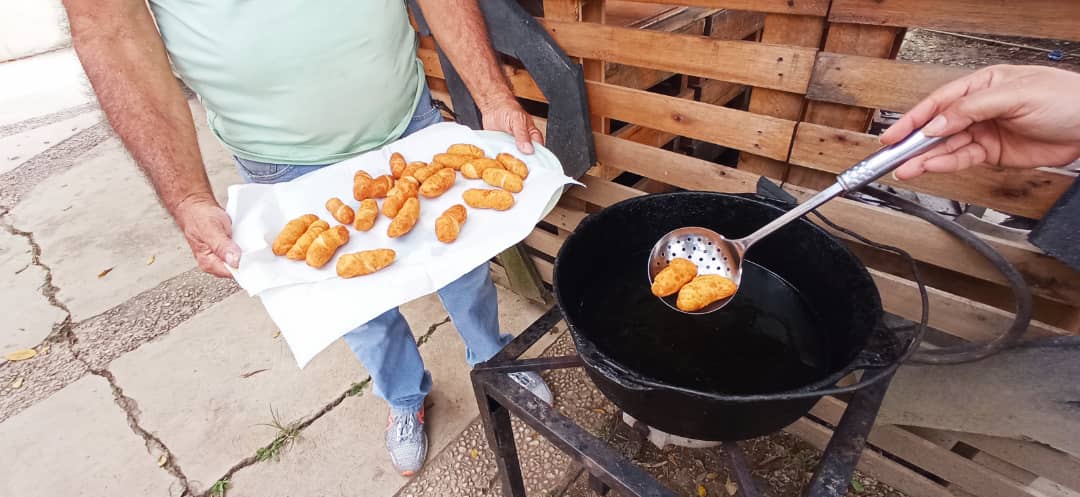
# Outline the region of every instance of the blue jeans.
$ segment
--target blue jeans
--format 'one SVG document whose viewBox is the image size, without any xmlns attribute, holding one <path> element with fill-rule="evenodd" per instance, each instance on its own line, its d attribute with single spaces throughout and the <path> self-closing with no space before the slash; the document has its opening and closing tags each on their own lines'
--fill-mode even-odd
<svg viewBox="0 0 1080 497">
<path fill-rule="evenodd" d="M 372 378 L 376 395 L 386 400 L 395 411 L 411 412 L 419 409 L 432 386 L 431 375 L 425 368 L 409 325 L 396 307 L 344 335 L 345 341 L 368 370 Z M 483 264 L 440 290 L 438 294 L 467 348 L 466 360 L 472 366 L 491 358 L 511 340 L 512 336 L 499 333 L 497 297 L 488 264 Z M 246 183 L 274 183 L 288 181 L 325 166 L 303 166 L 263 163 L 235 157 L 237 168 Z M 419 103 L 403 136 L 410 134 L 441 121 L 441 115 L 431 100 L 430 91 L 425 87 Z"/>
</svg>

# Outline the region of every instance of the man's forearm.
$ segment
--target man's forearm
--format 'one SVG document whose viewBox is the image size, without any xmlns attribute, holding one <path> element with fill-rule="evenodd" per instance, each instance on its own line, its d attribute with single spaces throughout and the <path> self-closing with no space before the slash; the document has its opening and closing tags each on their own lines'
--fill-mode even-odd
<svg viewBox="0 0 1080 497">
<path fill-rule="evenodd" d="M 457 70 L 477 103 L 482 109 L 514 97 L 506 78 L 499 65 L 490 44 L 483 17 L 476 0 L 419 0 L 420 4 L 427 22 L 437 42 Z"/>
<path fill-rule="evenodd" d="M 164 206 L 172 213 L 184 201 L 194 199 L 214 199 L 198 147 L 192 116 L 180 86 L 173 76 L 163 45 L 144 2 L 140 0 L 109 0 L 103 1 L 65 0 L 69 15 L 74 46 L 102 107 L 114 129 L 139 166 L 148 176 Z"/>
</svg>

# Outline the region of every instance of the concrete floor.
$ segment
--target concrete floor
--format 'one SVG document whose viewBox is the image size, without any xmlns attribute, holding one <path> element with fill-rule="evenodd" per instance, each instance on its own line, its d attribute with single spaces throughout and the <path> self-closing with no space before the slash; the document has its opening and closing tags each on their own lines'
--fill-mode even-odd
<svg viewBox="0 0 1080 497">
<path fill-rule="evenodd" d="M 345 345 L 339 342 L 301 371 L 259 302 L 242 293 L 234 283 L 199 273 L 183 239 L 97 109 L 73 51 L 67 49 L 0 65 L 0 299 L 5 317 L 0 328 L 0 356 L 31 348 L 37 356 L 17 361 L 0 360 L 0 450 L 0 495 L 54 496 L 151 495 L 205 495 L 225 486 L 227 495 L 393 495 L 409 481 L 394 472 L 383 450 L 384 403 L 372 394 L 366 372 Z M 421 351 L 437 382 L 428 402 L 432 454 L 439 453 L 477 418 L 462 343 L 437 298 L 431 296 L 407 304 L 402 311 L 423 343 Z M 240 182 L 229 155 L 206 129 L 203 109 L 193 100 L 191 104 L 209 176 L 223 202 L 227 185 Z M 503 330 L 517 333 L 544 310 L 500 287 L 499 294 Z M 273 424 L 298 428 L 299 438 L 265 462 L 254 456 L 282 434 Z"/>
</svg>

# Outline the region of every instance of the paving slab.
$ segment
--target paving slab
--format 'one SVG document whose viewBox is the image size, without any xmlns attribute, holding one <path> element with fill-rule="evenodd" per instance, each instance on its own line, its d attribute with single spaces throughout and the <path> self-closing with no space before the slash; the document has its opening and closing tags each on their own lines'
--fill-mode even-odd
<svg viewBox="0 0 1080 497">
<path fill-rule="evenodd" d="M 160 438 L 170 449 L 194 488 L 205 490 L 238 461 L 253 454 L 277 435 L 276 430 L 263 425 L 273 420 L 272 410 L 284 424 L 309 415 L 331 402 L 352 384 L 368 377 L 359 362 L 343 342 L 338 341 L 303 371 L 298 368 L 284 341 L 258 301 L 241 293 L 232 296 L 190 319 L 159 340 L 150 342 L 112 362 L 110 368 L 119 386 L 138 404 L 140 425 Z"/>
<path fill-rule="evenodd" d="M 370 386 L 361 397 L 347 398 L 343 403 L 305 430 L 299 442 L 278 461 L 262 462 L 241 470 L 234 475 L 228 495 L 232 497 L 299 497 L 317 495 L 323 497 L 363 495 L 367 497 L 391 496 L 409 480 L 396 474 L 384 450 L 384 430 L 387 414 L 386 403 L 372 395 Z M 451 323 L 438 328 L 421 349 L 427 367 L 432 373 L 434 380 L 433 390 L 427 400 L 427 422 L 429 438 L 429 451 L 434 455 L 460 434 L 477 413 L 468 377 L 469 368 L 463 359 L 464 347 Z"/>
<path fill-rule="evenodd" d="M 362 398 L 350 398 L 305 430 L 301 441 L 278 462 L 265 462 L 243 469 L 234 475 L 229 496 L 340 496 L 363 495 L 367 497 L 391 496 L 408 482 L 394 471 L 384 450 L 383 431 L 387 413 L 385 403 L 374 396 L 368 388 Z M 451 322 L 438 327 L 420 349 L 426 366 L 433 376 L 433 389 L 426 402 L 430 453 L 432 458 L 462 433 L 478 414 L 465 360 L 465 346 Z M 503 330 L 516 335 L 524 329 L 523 321 L 530 323 L 543 312 L 542 308 L 499 286 L 500 324 Z M 423 333 L 431 322 L 439 322 L 447 316 L 436 296 L 426 296 L 402 307 L 402 311 L 417 334 Z"/>
<path fill-rule="evenodd" d="M 159 204 L 154 193 L 116 137 L 111 137 L 87 153 L 71 167 L 42 181 L 16 205 L 11 214 L 12 224 L 21 230 L 33 233 L 42 250 L 42 260 L 53 268 L 54 285 L 60 288 L 58 298 L 68 306 L 75 321 L 80 321 L 105 311 L 195 266 L 187 244 L 167 213 Z M 205 113 L 196 102 L 192 106 L 204 160 L 215 192 L 223 203 L 227 185 L 241 182 L 230 155 L 216 140 L 205 124 Z M 102 271 L 112 268 L 109 273 L 99 278 Z"/>
<path fill-rule="evenodd" d="M 7 172 L 61 142 L 90 127 L 102 121 L 104 117 L 100 111 L 90 110 L 83 114 L 40 126 L 4 137 L 0 136 L 0 174 Z"/>
<path fill-rule="evenodd" d="M 0 330 L 0 365 L 7 361 L 2 356 L 15 350 L 34 347 L 41 343 L 52 331 L 54 326 L 62 321 L 66 315 L 62 310 L 52 305 L 42 293 L 41 288 L 45 281 L 46 271 L 41 267 L 33 264 L 33 254 L 31 244 L 25 237 L 14 234 L 4 229 L 0 229 L 0 302 L 4 302 L 5 314 Z"/>
<path fill-rule="evenodd" d="M 83 104 L 94 100 L 89 83 L 73 49 L 69 48 L 14 61 L 0 63 L 0 126 L 18 122 Z"/>
<path fill-rule="evenodd" d="M 86 376 L 45 401 L 0 424 L 0 439 L 5 442 L 0 454 L 0 468 L 5 468 L 0 483 L 0 496 L 32 496 L 97 497 L 106 495 L 165 496 L 179 494 L 180 484 L 166 471 L 156 466 L 157 454 L 148 453 L 143 440 L 128 427 L 124 412 L 115 404 L 109 384 L 99 376 Z"/>
</svg>

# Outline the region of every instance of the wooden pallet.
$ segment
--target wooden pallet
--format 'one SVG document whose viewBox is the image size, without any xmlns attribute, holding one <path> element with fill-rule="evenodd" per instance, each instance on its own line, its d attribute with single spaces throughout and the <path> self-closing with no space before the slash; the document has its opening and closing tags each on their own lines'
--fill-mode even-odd
<svg viewBox="0 0 1080 497">
<path fill-rule="evenodd" d="M 752 192 L 760 175 L 784 180 L 787 191 L 802 199 L 833 181 L 834 175 L 879 146 L 867 129 L 876 110 L 905 111 L 942 83 L 966 73 L 966 69 L 893 61 L 907 27 L 921 27 L 970 32 L 1080 40 L 1080 2 L 1053 0 L 996 1 L 962 0 L 652 0 L 648 2 L 546 0 L 543 25 L 568 54 L 581 60 L 585 70 L 598 159 L 597 167 L 583 180 L 589 188 L 572 190 L 526 241 L 541 277 L 550 283 L 556 251 L 587 214 L 623 199 L 673 188 L 727 192 Z M 1080 496 L 1080 459 L 1033 441 L 1021 441 L 979 434 L 885 425 L 876 427 L 860 468 L 912 496 Z M 930 288 L 931 326 L 962 340 L 984 341 L 1002 332 L 1012 319 L 1012 300 L 1001 276 L 972 250 L 922 220 L 888 209 L 840 199 L 819 209 L 834 221 L 876 241 L 904 248 L 915 257 Z M 952 175 L 931 175 L 900 184 L 886 178 L 884 183 L 1030 218 L 1040 218 L 1076 176 L 1056 170 L 1000 170 L 980 168 Z M 1030 244 L 984 234 L 980 237 L 1018 267 L 1035 294 L 1035 317 L 1028 336 L 1080 335 L 1080 275 Z M 904 264 L 891 255 L 848 239 L 849 246 L 868 264 L 888 311 L 909 318 L 918 318 L 920 301 Z M 837 399 L 825 399 L 805 418 L 787 429 L 812 444 L 823 448 L 844 404 Z M 740 151 L 738 163 L 718 164 L 662 149 L 679 136 Z M 420 52 L 434 94 L 449 104 L 432 40 L 422 40 Z M 506 66 L 506 72 L 518 97 L 543 103 L 544 98 L 527 72 Z M 674 78 L 682 82 L 675 94 L 650 91 L 654 84 Z M 745 111 L 724 106 L 749 87 L 750 97 Z M 630 187 L 610 180 L 627 173 L 642 178 Z M 630 123 L 611 133 L 609 121 Z"/>
</svg>

